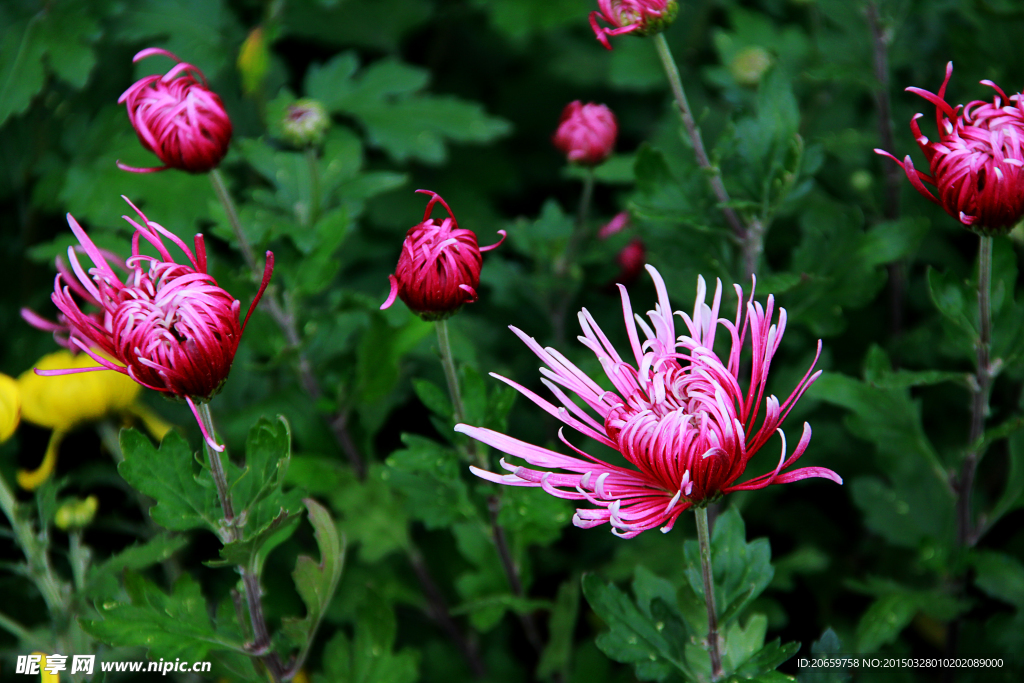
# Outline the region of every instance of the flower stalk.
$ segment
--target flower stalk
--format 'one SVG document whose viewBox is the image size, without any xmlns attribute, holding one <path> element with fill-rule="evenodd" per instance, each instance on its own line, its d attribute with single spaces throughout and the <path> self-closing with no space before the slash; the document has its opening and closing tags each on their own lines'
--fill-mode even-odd
<svg viewBox="0 0 1024 683">
<path fill-rule="evenodd" d="M 271 640 L 262 608 L 259 576 L 249 568 L 241 565 L 236 567 L 242 579 L 253 636 L 251 653 L 259 658 L 266 667 L 272 681 L 278 683 L 282 681 L 283 667 L 276 653 L 270 651 Z M 224 515 L 222 540 L 225 544 L 242 539 L 237 524 L 229 487 L 224 469 L 220 459 L 221 453 L 216 452 L 207 442 L 206 451 L 211 472 Z M 215 438 L 215 429 L 208 402 L 198 405 L 198 411 L 207 432 L 211 438 Z"/>
<path fill-rule="evenodd" d="M 297 354 L 297 369 L 300 381 L 307 394 L 315 401 L 322 397 L 323 391 L 301 346 L 301 341 L 293 315 L 279 304 L 275 293 L 272 289 L 267 295 L 267 307 L 272 317 L 284 335 L 289 350 Z M 260 272 L 253 249 L 243 231 L 235 204 L 219 169 L 212 169 L 209 174 L 216 194 L 224 209 L 244 259 L 254 277 L 259 277 Z M 358 479 L 363 480 L 366 475 L 366 466 L 347 429 L 347 413 L 343 412 L 330 421 L 330 426 L 341 449 L 345 454 Z M 314 207 L 319 207 L 319 190 L 311 191 L 310 225 L 312 225 Z M 319 186 L 314 157 L 310 162 L 311 182 Z"/>
<path fill-rule="evenodd" d="M 711 163 L 704 145 L 700 129 L 694 118 L 684 90 L 678 68 L 663 34 L 659 33 L 653 37 L 654 42 L 658 55 L 666 74 L 684 126 L 693 148 L 697 163 L 707 175 L 709 184 L 723 214 L 733 233 L 734 237 L 741 245 L 745 278 L 756 274 L 763 247 L 765 227 L 761 221 L 754 219 L 745 225 L 730 204 L 731 200 L 722 180 L 720 169 Z"/>
<path fill-rule="evenodd" d="M 712 680 L 718 680 L 722 674 L 721 654 L 719 648 L 719 638 L 716 603 L 715 602 L 710 537 L 707 509 L 704 505 L 695 509 L 696 524 L 700 551 L 701 566 L 708 623 L 707 645 L 712 667 Z"/>
<path fill-rule="evenodd" d="M 961 468 L 957 489 L 958 542 L 963 547 L 972 547 L 978 539 L 971 512 L 973 483 L 978 462 L 982 454 L 980 445 L 982 441 L 985 419 L 988 412 L 992 378 L 990 354 L 991 338 L 991 283 L 993 238 L 989 236 L 979 236 L 978 285 L 979 334 L 976 344 L 976 368 L 975 381 L 972 388 L 971 419 L 968 451 Z"/>
</svg>

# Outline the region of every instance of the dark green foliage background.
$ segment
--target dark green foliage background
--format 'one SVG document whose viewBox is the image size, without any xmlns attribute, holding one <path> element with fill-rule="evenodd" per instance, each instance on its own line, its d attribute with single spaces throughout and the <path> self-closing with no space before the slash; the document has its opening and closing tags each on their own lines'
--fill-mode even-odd
<svg viewBox="0 0 1024 683">
<path fill-rule="evenodd" d="M 72 242 L 63 215 L 70 211 L 104 247 L 127 252 L 122 193 L 179 236 L 205 232 L 217 280 L 247 306 L 255 291 L 208 179 L 173 171 L 143 176 L 123 173 L 114 164 L 153 165 L 115 100 L 134 79 L 166 67 L 157 58 L 132 66 L 131 55 L 149 45 L 165 47 L 204 70 L 232 117 L 236 135 L 225 163 L 250 241 L 277 254 L 275 281 L 292 295 L 300 340 L 325 394 L 313 401 L 295 378 L 296 352 L 262 307 L 253 317 L 224 390 L 211 406 L 231 452 L 240 453 L 257 418 L 285 415 L 292 435 L 288 506 L 297 515 L 302 492 L 328 505 L 348 543 L 345 571 L 306 666 L 313 681 L 472 681 L 465 659 L 434 621 L 412 566 L 427 565 L 457 624 L 476 646 L 491 680 L 596 683 L 679 676 L 666 662 L 631 667 L 640 655 L 623 649 L 614 604 L 638 618 L 661 606 L 683 630 L 691 587 L 683 541 L 696 537 L 689 514 L 667 536 L 652 531 L 628 541 L 571 526 L 572 507 L 532 488 L 502 490 L 499 516 L 522 574 L 527 595 L 513 595 L 488 536 L 490 487 L 470 476 L 459 456 L 433 330 L 399 303 L 380 313 L 405 231 L 422 216 L 421 186 L 439 192 L 484 245 L 507 229 L 508 243 L 485 256 L 480 299 L 449 322 L 471 424 L 492 426 L 532 443 L 556 444 L 554 421 L 486 375 L 497 372 L 540 391 L 536 358 L 506 328 L 510 324 L 561 350 L 596 377 L 601 368 L 575 340 L 573 312 L 585 305 L 616 343 L 625 343 L 619 301 L 609 290 L 616 252 L 634 235 L 642 238 L 678 309 L 690 309 L 698 273 L 726 284 L 726 311 L 734 309 L 730 284 L 742 281 L 742 260 L 686 143 L 651 41 L 622 36 L 605 52 L 586 23 L 592 0 L 4 0 L 0 16 L 0 371 L 16 376 L 56 345 L 18 317 L 23 305 L 51 316 L 52 259 Z M 943 657 L 955 621 L 961 655 L 1004 659 L 1000 671 L 961 669 L 950 680 L 1016 680 L 1024 664 L 1024 435 L 1018 431 L 1024 362 L 1018 266 L 1024 233 L 996 239 L 993 356 L 1003 360 L 987 422 L 991 443 L 976 481 L 975 506 L 987 532 L 969 553 L 955 543 L 954 500 L 943 479 L 958 469 L 967 445 L 975 315 L 973 283 L 977 239 L 901 180 L 899 207 L 887 202 L 878 128 L 872 36 L 862 0 L 686 0 L 668 33 L 688 95 L 738 210 L 770 222 L 757 284 L 760 301 L 771 291 L 790 316 L 769 389 L 786 397 L 823 339 L 822 377 L 785 423 L 791 447 L 805 419 L 815 432 L 802 464 L 831 467 L 846 480 L 842 488 L 820 479 L 727 497 L 724 505 L 742 513 L 747 541 L 770 547 L 771 565 L 757 571 L 764 591 L 742 614 L 764 616 L 768 640 L 800 643 L 799 658 L 814 651 Z M 989 78 L 1011 93 L 1024 89 L 1024 9 L 1015 0 L 887 0 L 877 3 L 889 51 L 896 155 L 924 164 L 906 124 L 920 110 L 925 134 L 933 134 L 932 110 L 905 86 L 938 90 L 948 60 L 955 64 L 948 102 L 990 98 Z M 633 216 L 627 235 L 585 245 L 566 279 L 551 274 L 572 229 L 582 179 L 549 144 L 562 107 L 573 99 L 608 103 L 620 121 L 617 155 L 599 170 L 591 221 L 595 227 L 625 209 Z M 64 443 L 58 473 L 65 495 L 99 495 L 101 512 L 84 535 L 98 562 L 155 533 L 89 425 Z M 219 557 L 213 535 L 170 524 L 179 534 L 150 541 L 175 556 L 186 579 L 172 586 L 152 565 L 161 556 L 109 568 L 101 596 L 120 590 L 171 602 L 187 594 L 223 611 L 235 575 L 206 565 Z M 275 116 L 300 95 L 324 101 L 335 122 L 319 158 L 324 200 L 312 221 L 306 160 L 278 139 Z M 296 553 L 318 557 L 312 530 L 306 523 L 264 560 L 265 607 L 273 629 L 305 609 L 290 579 Z M 0 611 L 45 634 L 44 607 L 23 578 L 0 567 Z M 9 483 L 18 467 L 36 467 L 47 433 L 25 424 L 0 450 L 0 470 Z M 262 24 L 269 51 L 268 69 L 255 91 L 244 95 L 237 60 L 243 39 Z M 773 65 L 755 85 L 738 82 L 730 65 L 749 46 L 766 49 Z M 199 434 L 185 406 L 149 394 L 144 400 L 198 446 Z M 368 467 L 367 481 L 359 482 L 329 426 L 340 415 Z M 857 671 L 856 681 L 939 681 L 938 670 Z M 0 630 L 1 678 L 25 649 Z M 652 307 L 654 289 L 644 275 L 629 290 L 636 311 Z M 898 329 L 893 324 L 892 262 L 905 274 Z M 516 614 L 531 614 L 548 646 L 535 651 Z M 775 439 L 750 464 L 755 475 L 775 466 Z M 253 680 L 227 656 L 214 671 L 230 680 Z M 550 314 L 568 297 L 569 324 L 561 335 Z M 139 642 L 120 642 L 122 659 L 145 657 Z M 4 535 L 0 558 L 20 562 L 18 548 Z M 651 596 L 678 589 L 678 608 Z M 169 655 L 201 659 L 206 652 L 184 649 Z M 55 548 L 67 545 L 64 533 L 50 528 Z M 740 616 L 746 635 L 759 624 Z M 779 669 L 796 676 L 795 658 Z"/>
</svg>

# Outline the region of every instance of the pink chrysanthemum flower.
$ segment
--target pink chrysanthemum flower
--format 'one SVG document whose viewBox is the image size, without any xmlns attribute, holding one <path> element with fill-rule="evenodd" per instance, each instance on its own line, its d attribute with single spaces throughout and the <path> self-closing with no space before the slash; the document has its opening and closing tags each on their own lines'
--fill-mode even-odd
<svg viewBox="0 0 1024 683">
<path fill-rule="evenodd" d="M 551 140 L 557 149 L 565 154 L 569 162 L 589 166 L 595 166 L 604 162 L 613 151 L 617 136 L 618 128 L 615 116 L 606 105 L 591 103 L 583 104 L 578 100 L 566 105 L 561 115 L 558 127 Z"/>
<path fill-rule="evenodd" d="M 674 0 L 598 0 L 599 9 L 590 13 L 590 24 L 597 38 L 608 50 L 612 49 L 608 37 L 630 33 L 639 36 L 648 36 L 664 31 L 674 20 L 678 11 L 678 3 Z M 611 25 L 611 28 L 600 26 L 598 18 Z"/>
<path fill-rule="evenodd" d="M 564 455 L 491 430 L 460 424 L 455 429 L 535 467 L 563 470 L 551 472 L 500 462 L 512 474 L 500 475 L 471 467 L 474 474 L 495 483 L 542 488 L 552 496 L 588 502 L 595 507 L 577 509 L 573 524 L 584 529 L 610 522 L 613 533 L 628 538 L 657 526 L 667 533 L 683 511 L 695 505 L 705 505 L 728 493 L 821 476 L 842 484 L 840 476 L 821 466 L 784 471 L 805 452 L 811 437 L 811 427 L 805 423 L 801 440 L 789 457 L 781 424 L 808 386 L 821 374 L 810 368 L 785 402 L 764 394 L 771 361 L 781 342 L 786 322 L 785 309 L 779 309 L 778 322 L 773 324 L 774 300 L 770 295 L 765 308 L 750 299 L 744 309 L 742 288 L 735 286 L 739 298 L 735 321 L 718 317 L 722 286 L 719 280 L 711 306 L 707 307 L 705 281 L 699 277 L 693 316 L 677 311 L 689 333 L 678 337 L 664 282 L 654 267 L 647 266 L 658 292 L 658 303 L 649 314 L 650 326 L 633 314 L 626 289 L 620 285 L 625 322 L 634 363 L 622 359 L 585 308 L 579 315 L 583 335 L 578 339 L 597 356 L 614 390 L 606 390 L 553 348 L 543 348 L 517 328 L 511 328 L 544 363 L 542 380 L 562 405 L 557 406 L 511 380 L 495 375 L 570 427 L 619 453 L 637 469 L 614 466 L 573 446 L 560 430 L 559 437 L 578 457 Z M 751 458 L 777 431 L 782 439 L 782 455 L 772 471 L 736 484 Z M 749 387 L 740 386 L 740 352 L 748 337 L 752 351 Z M 718 326 L 724 327 L 732 343 L 725 363 L 713 350 Z M 566 392 L 574 392 L 586 406 L 579 406 Z M 637 323 L 647 339 L 640 341 Z"/>
<path fill-rule="evenodd" d="M 86 270 L 79 261 L 77 250 L 71 246 L 68 255 L 75 277 L 59 262 L 52 300 L 61 313 L 56 325 L 26 310 L 21 313 L 33 325 L 51 331 L 70 348 L 85 352 L 103 367 L 36 372 L 47 376 L 107 369 L 124 373 L 143 386 L 183 398 L 193 411 L 208 444 L 222 451 L 200 421 L 195 402 L 210 399 L 226 380 L 241 337 L 250 316 L 269 283 L 273 268 L 273 255 L 269 250 L 263 280 L 243 322 L 239 322 L 240 304 L 208 274 L 203 236 L 196 234 L 194 254 L 178 237 L 148 218 L 125 197 L 142 222 L 123 216 L 135 229 L 132 244 L 132 256 L 122 265 L 97 248 L 71 214 L 67 215 L 68 224 L 94 266 Z M 161 238 L 167 238 L 185 253 L 188 264 L 176 264 Z M 142 238 L 158 251 L 159 257 L 144 255 L 139 251 Z M 74 295 L 97 308 L 98 312 L 84 312 Z M 114 271 L 111 261 L 127 272 L 124 280 Z"/>
<path fill-rule="evenodd" d="M 916 114 L 909 125 L 930 166 L 931 176 L 916 170 L 909 154 L 902 163 L 885 150 L 875 149 L 876 153 L 889 157 L 901 165 L 914 188 L 925 197 L 941 205 L 946 212 L 971 229 L 982 234 L 1005 234 L 1024 216 L 1024 97 L 1018 93 L 1009 97 L 992 81 L 982 79 L 981 84 L 992 87 L 997 93 L 992 103 L 975 101 L 953 108 L 943 100 L 953 67 L 951 61 L 947 66 L 945 78 L 937 95 L 913 86 L 905 90 L 919 95 L 935 105 L 938 140 L 932 141 L 922 133 L 917 121 L 923 114 Z M 938 188 L 938 199 L 927 189 L 922 180 Z"/>
<path fill-rule="evenodd" d="M 501 239 L 496 244 L 480 248 L 474 231 L 459 227 L 449 206 L 437 193 L 422 189 L 415 192 L 431 195 L 422 222 L 408 230 L 395 273 L 389 276 L 390 293 L 380 310 L 390 307 L 398 296 L 413 311 L 426 320 L 441 320 L 453 315 L 465 304 L 476 302 L 482 264 L 482 253 L 498 247 L 505 239 L 505 230 L 498 230 Z M 429 217 L 436 203 L 441 203 L 450 216 L 440 221 Z"/>
<path fill-rule="evenodd" d="M 163 55 L 179 63 L 164 75 L 151 75 L 137 81 L 120 96 L 118 103 L 125 103 L 130 121 L 144 147 L 158 156 L 165 166 L 152 168 L 136 168 L 117 163 L 124 170 L 141 173 L 155 172 L 173 168 L 193 173 L 203 173 L 215 168 L 226 154 L 233 130 L 231 122 L 218 95 L 210 90 L 204 75 L 197 67 L 181 61 L 176 55 L 160 48 L 146 48 L 135 55 L 134 62 L 156 55 Z"/>
</svg>

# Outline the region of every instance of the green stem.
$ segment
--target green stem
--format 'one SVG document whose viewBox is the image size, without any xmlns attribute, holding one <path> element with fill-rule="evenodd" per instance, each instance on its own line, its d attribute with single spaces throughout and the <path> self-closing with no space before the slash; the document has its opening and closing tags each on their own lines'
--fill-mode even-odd
<svg viewBox="0 0 1024 683">
<path fill-rule="evenodd" d="M 69 533 L 69 558 L 76 590 L 81 591 L 85 589 L 86 577 L 90 563 L 91 553 L 88 547 L 83 544 L 81 531 L 75 530 Z"/>
<path fill-rule="evenodd" d="M 61 582 L 54 574 L 44 547 L 40 547 L 31 525 L 17 514 L 17 503 L 13 493 L 1 475 L 0 478 L 0 507 L 8 519 L 15 534 L 18 543 L 28 562 L 30 572 L 51 614 L 55 617 L 66 617 L 68 610 L 68 605 L 65 597 L 66 593 Z"/>
<path fill-rule="evenodd" d="M 274 683 L 280 683 L 283 669 L 276 653 L 270 651 L 271 641 L 262 608 L 261 597 L 262 593 L 259 583 L 259 576 L 248 567 L 239 565 L 237 569 L 242 579 L 254 640 L 251 650 L 253 655 L 261 659 Z M 224 514 L 224 531 L 221 539 L 225 543 L 241 540 L 242 535 L 237 525 L 228 483 L 219 454 L 206 443 L 205 447 L 211 472 Z M 211 437 L 215 436 L 215 428 L 208 403 L 204 402 L 197 407 L 204 426 Z"/>
<path fill-rule="evenodd" d="M 991 286 L 993 237 L 981 235 L 979 244 L 978 267 L 978 293 L 979 334 L 976 344 L 976 372 L 974 386 L 972 390 L 971 419 L 969 438 L 970 447 L 962 465 L 957 488 L 958 540 L 961 547 L 971 547 L 978 540 L 972 517 L 971 504 L 973 482 L 978 462 L 984 453 L 974 445 L 982 442 L 985 420 L 988 411 L 992 379 L 990 356 L 991 336 Z"/>
<path fill-rule="evenodd" d="M 463 423 L 465 419 L 465 412 L 459 385 L 455 364 L 451 349 L 447 320 L 442 319 L 435 322 L 442 364 L 445 373 L 450 399 L 452 403 L 456 423 Z"/>
<path fill-rule="evenodd" d="M 730 205 L 730 198 L 722 180 L 719 169 L 711 164 L 705 148 L 700 130 L 693 116 L 685 93 L 677 66 L 663 34 L 654 35 L 654 42 L 657 52 L 670 84 L 671 89 L 684 126 L 693 148 L 697 163 L 707 174 L 711 188 L 717 200 L 725 218 L 737 239 L 744 245 L 745 264 L 750 263 L 752 257 L 760 254 L 761 235 L 747 248 L 748 228 L 743 225 L 739 217 Z"/>
<path fill-rule="evenodd" d="M 258 266 L 252 247 L 243 231 L 237 210 L 220 170 L 216 168 L 209 172 L 209 176 L 216 194 L 223 207 L 247 265 L 257 278 L 261 275 L 262 271 Z"/>
<path fill-rule="evenodd" d="M 587 236 L 587 220 L 592 200 L 595 181 L 595 172 L 593 168 L 587 168 L 576 220 L 573 231 L 562 255 L 555 264 L 555 273 L 559 276 L 564 276 L 575 259 L 576 252 Z"/>
<path fill-rule="evenodd" d="M 212 477 L 214 481 L 224 515 L 224 525 L 226 530 L 223 541 L 228 542 L 236 539 L 237 531 L 234 524 L 235 518 L 232 501 L 228 484 L 221 460 L 221 454 L 212 449 L 204 440 L 204 444 Z M 215 428 L 208 402 L 198 403 L 198 411 L 204 427 L 211 438 L 215 439 Z"/>
<path fill-rule="evenodd" d="M 48 651 L 51 645 L 37 638 L 25 627 L 0 612 L 0 628 L 8 632 L 17 638 L 23 646 L 28 648 L 42 651 L 44 650 Z"/>
<path fill-rule="evenodd" d="M 323 392 L 302 347 L 294 315 L 278 302 L 276 286 L 271 285 L 265 295 L 263 301 L 271 316 L 284 335 L 289 348 L 296 353 L 298 358 L 297 369 L 300 381 L 308 395 L 315 400 L 320 398 Z M 242 229 L 237 210 L 219 169 L 213 169 L 209 174 L 215 191 L 227 215 L 245 261 L 255 281 L 259 282 L 264 271 L 257 265 L 255 254 Z M 347 430 L 346 421 L 339 415 L 331 425 L 341 449 L 345 453 L 360 481 L 365 478 L 366 467 Z M 310 170 L 313 185 L 310 215 L 310 226 L 315 222 L 320 203 L 319 178 L 316 166 L 315 152 L 313 152 Z"/>
<path fill-rule="evenodd" d="M 708 622 L 708 631 L 707 642 L 712 668 L 712 680 L 716 680 L 722 676 L 722 668 L 721 655 L 719 649 L 719 638 L 717 616 L 717 611 L 715 603 L 709 527 L 706 507 L 695 508 L 696 522 L 700 552 L 702 574 Z"/>
<path fill-rule="evenodd" d="M 316 148 L 308 146 L 305 152 L 310 178 L 310 205 L 308 215 L 308 225 L 311 227 L 315 225 L 319 217 L 321 201 L 321 197 L 319 171 Z"/>
</svg>

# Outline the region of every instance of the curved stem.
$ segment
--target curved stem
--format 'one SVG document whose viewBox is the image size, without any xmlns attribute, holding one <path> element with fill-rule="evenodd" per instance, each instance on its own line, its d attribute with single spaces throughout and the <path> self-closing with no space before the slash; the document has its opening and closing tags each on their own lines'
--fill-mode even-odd
<svg viewBox="0 0 1024 683">
<path fill-rule="evenodd" d="M 712 668 L 712 680 L 716 680 L 722 676 L 722 665 L 719 647 L 719 638 L 716 606 L 715 602 L 710 539 L 707 511 L 705 507 L 695 508 L 696 522 L 700 552 L 702 574 L 708 622 L 708 631 L 707 642 Z"/>
<path fill-rule="evenodd" d="M 262 269 L 258 267 L 252 247 L 242 229 L 237 210 L 228 190 L 222 174 L 219 169 L 215 168 L 208 173 L 215 191 L 225 211 L 243 256 L 249 269 L 258 275 L 262 273 Z"/>
<path fill-rule="evenodd" d="M 742 243 L 747 237 L 747 229 L 741 222 L 739 217 L 730 205 L 730 198 L 721 178 L 719 169 L 711 164 L 703 143 L 701 132 L 693 117 L 682 83 L 679 72 L 664 35 L 660 33 L 654 36 L 654 43 L 671 87 L 682 121 L 694 150 L 696 160 L 701 169 L 707 172 L 711 188 L 719 204 L 725 218 L 737 239 Z"/>
<path fill-rule="evenodd" d="M 278 302 L 275 287 L 271 286 L 264 299 L 268 311 L 284 335 L 289 350 L 297 353 L 297 370 L 301 384 L 308 395 L 315 401 L 324 394 L 303 349 L 294 316 Z M 209 174 L 215 191 L 227 215 L 244 260 L 256 281 L 261 279 L 263 271 L 257 264 L 255 254 L 243 231 L 236 207 L 219 169 L 213 169 Z M 341 449 L 348 459 L 358 479 L 362 481 L 366 475 L 366 467 L 347 429 L 347 414 L 343 412 L 331 420 L 331 428 Z M 314 151 L 310 171 L 314 187 L 311 191 L 315 200 L 311 202 L 310 225 L 315 222 L 312 205 L 319 208 L 319 180 Z"/>
</svg>

